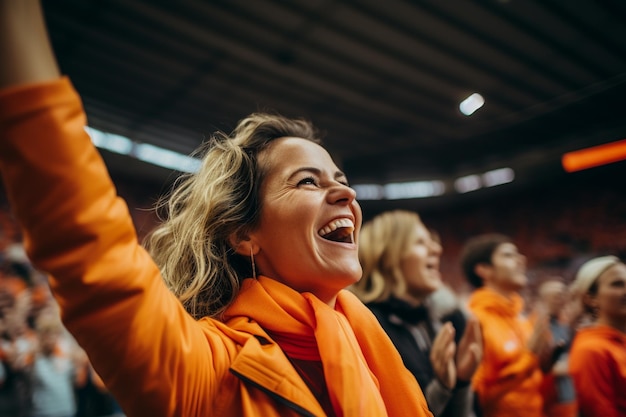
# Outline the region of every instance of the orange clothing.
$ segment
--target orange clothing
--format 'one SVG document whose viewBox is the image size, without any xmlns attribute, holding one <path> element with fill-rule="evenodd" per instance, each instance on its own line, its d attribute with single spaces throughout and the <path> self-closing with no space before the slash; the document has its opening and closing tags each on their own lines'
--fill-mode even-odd
<svg viewBox="0 0 626 417">
<path fill-rule="evenodd" d="M 485 417 L 510 416 L 538 417 L 543 415 L 542 411 L 543 403 L 541 392 L 542 375 L 537 357 L 527 349 L 526 345 L 532 331 L 532 325 L 528 319 L 522 316 L 523 302 L 520 296 L 510 300 L 488 288 L 480 288 L 471 295 L 468 306 L 480 322 L 483 338 L 483 359 L 472 380 L 472 385 L 479 399 L 480 406 Z"/>
<path fill-rule="evenodd" d="M 264 311 L 272 306 L 261 304 L 239 310 L 237 301 L 227 312 L 227 322 L 206 318 L 195 321 L 162 282 L 159 270 L 145 250 L 139 245 L 128 209 L 116 193 L 104 165 L 84 130 L 85 118 L 79 101 L 67 78 L 34 86 L 16 87 L 0 93 L 0 166 L 10 201 L 24 231 L 25 246 L 35 266 L 52 274 L 51 286 L 61 308 L 64 323 L 88 354 L 95 368 L 128 416 L 324 416 L 322 408 L 281 349 L 264 330 Z M 367 415 L 386 416 L 430 416 L 422 393 L 372 314 L 346 291 L 338 295 L 338 311 L 283 286 L 272 299 L 277 303 L 282 291 L 291 291 L 298 308 L 292 314 L 308 313 L 300 321 L 310 324 L 335 321 L 330 330 L 341 328 L 332 335 L 323 328 L 314 330 L 325 372 L 341 377 L 339 388 L 329 383 L 330 397 L 351 407 L 341 410 L 343 416 Z M 267 290 L 260 280 L 245 280 L 244 292 Z M 326 354 L 338 355 L 330 364 L 341 369 L 326 370 Z M 360 409 L 361 404 L 372 407 L 382 402 L 387 410 L 378 408 Z M 348 352 L 332 345 L 355 348 Z M 280 305 L 286 311 L 297 307 Z M 284 320 L 282 316 L 273 321 L 279 324 Z"/>
<path fill-rule="evenodd" d="M 626 335 L 616 329 L 606 326 L 594 326 L 581 329 L 577 332 L 570 351 L 569 368 L 575 384 L 581 417 L 622 417 L 626 416 Z"/>
<path fill-rule="evenodd" d="M 557 379 L 553 373 L 543 374 L 542 392 L 542 396 L 544 400 L 544 414 L 549 417 L 578 417 L 578 408 L 575 399 L 567 402 L 560 402 L 558 397 L 557 388 Z"/>
</svg>

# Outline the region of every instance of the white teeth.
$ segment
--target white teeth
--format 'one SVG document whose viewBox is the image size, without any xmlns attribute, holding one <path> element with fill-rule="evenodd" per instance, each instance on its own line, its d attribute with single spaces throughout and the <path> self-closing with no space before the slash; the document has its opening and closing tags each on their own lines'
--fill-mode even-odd
<svg viewBox="0 0 626 417">
<path fill-rule="evenodd" d="M 354 226 L 353 222 L 349 219 L 338 219 L 331 222 L 319 230 L 318 233 L 320 236 L 324 236 L 340 228 L 348 228 L 351 234 L 354 230 Z"/>
</svg>

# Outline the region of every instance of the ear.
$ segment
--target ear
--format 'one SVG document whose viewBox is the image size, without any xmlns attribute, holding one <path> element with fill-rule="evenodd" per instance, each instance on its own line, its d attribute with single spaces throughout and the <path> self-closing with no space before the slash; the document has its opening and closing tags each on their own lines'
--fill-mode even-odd
<svg viewBox="0 0 626 417">
<path fill-rule="evenodd" d="M 241 236 L 235 232 L 229 236 L 229 241 L 230 245 L 234 248 L 235 252 L 243 256 L 249 257 L 251 254 L 256 255 L 259 251 L 259 247 L 251 237 L 247 236 Z"/>
<path fill-rule="evenodd" d="M 592 310 L 596 310 L 598 306 L 597 298 L 595 296 L 588 293 L 585 293 L 582 297 L 582 299 L 583 305 Z"/>
<path fill-rule="evenodd" d="M 474 272 L 482 279 L 483 283 L 484 284 L 491 275 L 492 269 L 492 265 L 482 262 L 477 264 L 476 264 L 474 268 Z"/>
</svg>

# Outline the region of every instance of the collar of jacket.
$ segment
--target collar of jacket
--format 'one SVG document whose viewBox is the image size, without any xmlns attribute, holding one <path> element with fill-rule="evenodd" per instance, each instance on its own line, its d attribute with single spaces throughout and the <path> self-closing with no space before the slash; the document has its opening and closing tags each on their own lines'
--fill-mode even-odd
<svg viewBox="0 0 626 417">
<path fill-rule="evenodd" d="M 389 299 L 383 302 L 369 304 L 370 308 L 376 308 L 388 315 L 395 315 L 405 322 L 411 324 L 415 325 L 430 319 L 427 306 L 423 303 L 417 306 L 413 306 L 407 302 L 391 296 Z"/>
<path fill-rule="evenodd" d="M 231 363 L 230 370 L 233 374 L 246 383 L 250 384 L 263 391 L 271 397 L 305 416 L 319 416 L 325 414 L 319 403 L 303 380 L 292 365 L 283 351 L 256 322 L 242 317 L 238 317 L 228 321 L 228 326 L 235 331 L 240 332 L 238 342 L 243 345 Z"/>
<path fill-rule="evenodd" d="M 468 303 L 470 309 L 475 312 L 480 311 L 490 311 L 505 317 L 517 317 L 522 313 L 524 306 L 523 298 L 518 294 L 512 294 L 510 299 L 488 287 L 481 287 L 473 292 Z"/>
</svg>

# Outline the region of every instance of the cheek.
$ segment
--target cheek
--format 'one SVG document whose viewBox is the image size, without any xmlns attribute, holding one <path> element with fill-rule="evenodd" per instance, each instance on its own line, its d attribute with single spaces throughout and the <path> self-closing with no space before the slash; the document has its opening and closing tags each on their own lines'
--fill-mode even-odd
<svg viewBox="0 0 626 417">
<path fill-rule="evenodd" d="M 264 202 L 261 215 L 261 225 L 266 233 L 289 235 L 291 230 L 295 227 L 307 221 L 310 214 L 311 210 L 306 201 L 302 201 L 284 196 L 279 198 L 274 200 L 267 199 Z"/>
<path fill-rule="evenodd" d="M 357 228 L 360 229 L 360 228 L 362 224 L 362 210 L 360 204 L 356 201 L 358 200 L 354 200 L 352 204 L 354 214 L 355 214 Z"/>
<path fill-rule="evenodd" d="M 401 267 L 406 276 L 415 276 L 415 271 L 424 266 L 426 262 L 427 256 L 427 252 L 416 248 L 407 254 L 401 262 Z"/>
<path fill-rule="evenodd" d="M 421 246 L 416 248 L 413 252 L 413 256 L 415 260 L 416 264 L 417 263 L 423 264 L 426 263 L 428 256 L 428 250 L 424 247 Z"/>
<path fill-rule="evenodd" d="M 297 231 L 295 222 L 289 217 L 288 213 L 281 213 L 277 207 L 265 207 L 259 227 L 255 231 L 254 236 L 264 252 L 268 252 L 272 253 L 278 251 L 282 252 L 285 245 L 293 245 L 293 242 L 301 240 L 296 237 Z"/>
<path fill-rule="evenodd" d="M 514 277 L 518 277 L 519 275 L 519 270 L 518 266 L 516 262 L 512 261 L 507 264 L 505 269 L 506 269 L 507 276 L 508 275 L 510 275 Z"/>
<path fill-rule="evenodd" d="M 613 304 L 611 303 L 621 302 L 622 292 L 617 291 L 609 289 L 598 293 L 598 298 L 600 302 L 604 303 L 608 303 Z"/>
</svg>

